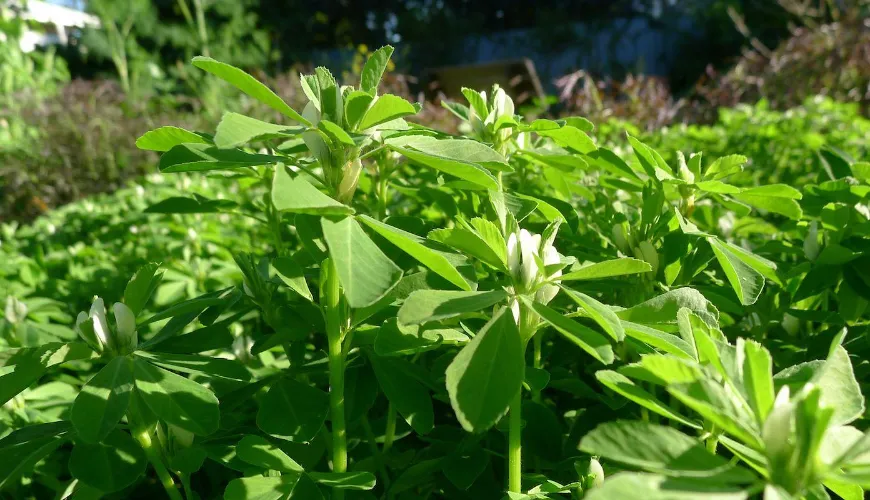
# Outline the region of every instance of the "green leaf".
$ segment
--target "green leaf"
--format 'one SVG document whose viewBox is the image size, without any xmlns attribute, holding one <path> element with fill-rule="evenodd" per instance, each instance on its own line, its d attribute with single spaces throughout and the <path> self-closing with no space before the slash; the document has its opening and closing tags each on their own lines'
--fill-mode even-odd
<svg viewBox="0 0 870 500">
<path fill-rule="evenodd" d="M 162 152 L 166 152 L 178 145 L 189 143 L 207 144 L 207 141 L 200 135 L 196 133 L 188 131 L 182 128 L 171 126 L 163 126 L 145 133 L 137 139 L 136 146 L 140 149 Z"/>
<path fill-rule="evenodd" d="M 155 415 L 166 422 L 202 436 L 215 432 L 218 428 L 220 415 L 217 399 L 213 393 L 198 383 L 153 365 L 143 359 L 134 359 L 135 386 L 142 400 Z"/>
<path fill-rule="evenodd" d="M 343 105 L 340 87 L 331 73 L 326 67 L 318 67 L 314 69 L 320 92 L 320 109 L 322 114 L 321 118 L 328 119 L 338 123 L 343 122 Z"/>
<path fill-rule="evenodd" d="M 251 380 L 251 374 L 241 363 L 236 360 L 190 354 L 157 353 L 140 351 L 137 356 L 145 358 L 155 365 L 180 372 L 195 374 L 227 380 L 244 382 Z"/>
<path fill-rule="evenodd" d="M 675 477 L 704 479 L 712 484 L 752 482 L 756 479 L 754 473 L 730 463 L 727 459 L 710 453 L 701 441 L 682 433 L 675 429 L 646 422 L 621 420 L 602 424 L 584 436 L 579 447 L 582 451 L 644 470 Z"/>
<path fill-rule="evenodd" d="M 712 181 L 701 181 L 696 184 L 697 188 L 706 192 L 720 194 L 736 194 L 741 192 L 741 189 L 735 186 L 730 185 L 720 181 L 710 180 Z"/>
<path fill-rule="evenodd" d="M 488 106 L 487 106 L 485 98 L 478 91 L 464 87 L 461 88 L 461 92 L 468 101 L 470 106 L 481 120 L 486 119 L 489 114 Z"/>
<path fill-rule="evenodd" d="M 209 307 L 222 304 L 225 301 L 214 293 L 210 293 L 205 295 L 184 301 L 180 302 L 141 321 L 139 324 L 141 326 L 153 323 L 168 318 L 191 316 L 182 327 L 189 323 L 198 315 Z M 164 339 L 162 330 L 146 343 L 140 346 L 140 348 L 150 347 Z M 170 323 L 167 323 L 164 329 L 169 327 Z"/>
<path fill-rule="evenodd" d="M 397 318 L 388 318 L 379 329 L 374 345 L 374 350 L 380 356 L 386 356 L 409 355 L 434 349 L 440 346 L 442 342 L 450 344 L 464 343 L 468 341 L 468 337 L 458 330 L 445 328 L 441 329 L 424 329 L 416 325 L 399 324 Z"/>
<path fill-rule="evenodd" d="M 550 138 L 560 146 L 573 150 L 582 154 L 587 154 L 596 150 L 597 148 L 594 142 L 586 133 L 579 129 L 572 126 L 567 125 L 559 128 L 546 130 L 536 130 L 538 135 Z"/>
<path fill-rule="evenodd" d="M 870 184 L 870 162 L 858 162 L 851 165 L 851 169 L 853 177 L 867 184 Z"/>
<path fill-rule="evenodd" d="M 0 367 L 15 367 L 10 370 L 2 370 L 6 372 L 0 377 L 0 404 L 4 404 L 38 380 L 51 366 L 69 361 L 92 358 L 95 354 L 88 345 L 83 342 L 73 342 L 68 344 L 58 343 L 50 343 L 39 347 L 6 349 L 0 352 Z"/>
<path fill-rule="evenodd" d="M 469 229 L 460 227 L 445 229 L 437 229 L 432 231 L 428 234 L 428 238 L 461 251 L 499 270 L 507 270 L 506 253 L 506 244 L 503 251 L 499 252 L 493 249 L 491 245 L 478 233 Z"/>
<path fill-rule="evenodd" d="M 263 437 L 255 435 L 247 435 L 240 441 L 236 447 L 236 454 L 242 460 L 252 465 L 269 470 L 275 470 L 283 472 L 303 472 L 303 468 L 282 450 Z"/>
<path fill-rule="evenodd" d="M 103 442 L 93 444 L 79 443 L 73 448 L 69 461 L 69 471 L 74 478 L 105 493 L 118 491 L 132 484 L 144 473 L 147 462 L 145 453 L 129 434 L 120 430 L 115 430 L 107 436 Z"/>
<path fill-rule="evenodd" d="M 607 338 L 585 326 L 561 315 L 556 311 L 543 304 L 531 301 L 523 297 L 526 305 L 530 307 L 567 339 L 591 355 L 605 365 L 612 363 L 614 358 L 612 348 Z"/>
<path fill-rule="evenodd" d="M 439 139 L 431 136 L 415 135 L 409 135 L 390 140 L 388 145 L 407 148 L 438 157 L 475 164 L 486 168 L 498 171 L 513 171 L 504 156 L 485 144 L 473 140 L 463 139 Z"/>
<path fill-rule="evenodd" d="M 591 489 L 583 500 L 610 500 L 634 498 L 642 498 L 646 500 L 745 500 L 749 498 L 749 492 L 738 486 L 717 484 L 704 480 L 682 479 L 670 478 L 662 475 L 630 473 L 621 473 L 612 477 L 608 477 L 602 486 Z"/>
<path fill-rule="evenodd" d="M 605 386 L 617 393 L 641 406 L 667 418 L 671 419 L 684 425 L 694 428 L 700 427 L 674 411 L 668 406 L 660 401 L 654 396 L 625 376 L 617 372 L 606 370 L 602 370 L 595 373 L 596 378 Z"/>
<path fill-rule="evenodd" d="M 260 166 L 278 163 L 285 160 L 284 157 L 262 154 L 249 153 L 238 149 L 221 149 L 209 144 L 181 144 L 174 147 L 162 155 L 159 162 L 159 170 L 164 173 L 171 173 L 197 171 L 222 170 Z"/>
<path fill-rule="evenodd" d="M 342 215 L 351 214 L 355 211 L 350 207 L 343 204 L 324 194 L 300 175 L 292 179 L 287 169 L 280 164 L 275 170 L 271 194 L 272 202 L 276 209 L 280 211 L 317 215 Z"/>
<path fill-rule="evenodd" d="M 260 402 L 260 406 L 257 416 L 257 424 L 260 429 L 269 434 L 295 442 L 309 442 L 315 437 L 322 427 L 329 412 L 329 395 L 317 388 L 290 378 L 282 378 L 272 386 Z"/>
<path fill-rule="evenodd" d="M 328 136 L 333 141 L 337 144 L 342 144 L 346 146 L 355 146 L 354 139 L 338 125 L 328 120 L 323 119 L 318 124 L 318 128 Z"/>
<path fill-rule="evenodd" d="M 226 81 L 251 97 L 265 104 L 273 109 L 298 122 L 310 127 L 311 123 L 290 107 L 278 96 L 266 86 L 245 72 L 233 66 L 215 60 L 208 57 L 199 56 L 192 59 L 193 65 Z"/>
<path fill-rule="evenodd" d="M 367 60 L 362 70 L 360 80 L 360 89 L 372 95 L 376 95 L 380 81 L 388 65 L 390 58 L 394 51 L 393 47 L 389 45 L 385 45 L 372 53 Z"/>
<path fill-rule="evenodd" d="M 717 238 L 708 239 L 716 257 L 742 305 L 750 305 L 755 303 L 763 290 L 765 277 L 758 272 L 740 258 L 736 253 Z"/>
<path fill-rule="evenodd" d="M 848 352 L 840 345 L 834 348 L 815 379 L 821 390 L 821 404 L 834 410 L 834 414 L 831 420 L 831 425 L 845 425 L 861 417 L 865 409 L 865 403 L 860 386 L 856 378 Z"/>
<path fill-rule="evenodd" d="M 370 355 L 369 357 L 380 387 L 389 401 L 412 428 L 419 434 L 427 434 L 434 426 L 434 412 L 432 402 L 427 389 L 417 380 L 409 375 L 407 367 L 409 363 L 401 359 Z"/>
<path fill-rule="evenodd" d="M 185 474 L 192 474 L 201 469 L 207 456 L 207 452 L 203 447 L 197 446 L 192 446 L 177 451 L 171 459 L 169 466 L 174 471 Z"/>
<path fill-rule="evenodd" d="M 74 401 L 70 414 L 70 419 L 79 437 L 88 443 L 95 443 L 104 439 L 117 425 L 126 412 L 128 407 L 133 386 L 133 372 L 131 363 L 129 358 L 120 356 L 113 359 L 85 384 Z"/>
<path fill-rule="evenodd" d="M 370 490 L 374 488 L 376 483 L 376 478 L 372 473 L 361 471 L 351 471 L 347 472 L 312 472 L 308 475 L 316 482 L 332 488 L 352 490 Z"/>
<path fill-rule="evenodd" d="M 598 324 L 609 335 L 618 341 L 622 341 L 625 336 L 625 332 L 619 318 L 614 311 L 594 298 L 584 294 L 567 288 L 563 286 L 562 288 L 568 296 L 572 298 L 590 318 Z"/>
<path fill-rule="evenodd" d="M 353 308 L 361 308 L 373 304 L 388 293 L 398 282 L 402 275 L 402 270 L 387 257 L 368 236 L 353 218 L 347 217 L 337 222 L 324 218 L 321 223 L 325 240 L 349 305 Z"/>
<path fill-rule="evenodd" d="M 367 130 L 378 125 L 406 116 L 415 115 L 419 110 L 419 108 L 400 97 L 390 94 L 385 94 L 376 97 L 370 105 L 360 121 L 358 126 L 358 130 Z"/>
<path fill-rule="evenodd" d="M 717 158 L 707 169 L 704 173 L 704 180 L 719 180 L 742 170 L 743 166 L 748 160 L 747 156 L 739 155 L 729 155 L 723 157 Z"/>
<path fill-rule="evenodd" d="M 191 214 L 228 212 L 238 207 L 237 203 L 230 200 L 211 199 L 196 194 L 191 198 L 179 196 L 170 197 L 151 205 L 144 210 L 144 213 L 171 214 Z"/>
<path fill-rule="evenodd" d="M 423 238 L 363 215 L 359 218 L 372 229 L 425 266 L 463 290 L 470 291 L 471 287 L 451 263 L 440 253 L 425 246 Z"/>
<path fill-rule="evenodd" d="M 762 345 L 754 341 L 740 338 L 737 342 L 737 350 L 744 353 L 743 360 L 743 376 L 747 399 L 758 419 L 759 424 L 764 422 L 773 406 L 775 398 L 771 355 Z"/>
<path fill-rule="evenodd" d="M 294 258 L 289 256 L 284 256 L 271 259 L 271 266 L 277 275 L 285 285 L 298 294 L 309 301 L 313 301 L 313 297 L 304 276 L 304 271 Z"/>
<path fill-rule="evenodd" d="M 632 258 L 620 258 L 611 260 L 587 265 L 569 272 L 556 279 L 562 281 L 599 279 L 626 275 L 639 274 L 652 271 L 650 264 L 644 261 Z"/>
<path fill-rule="evenodd" d="M 235 148 L 256 141 L 283 138 L 291 138 L 302 132 L 305 128 L 270 123 L 233 112 L 225 112 L 217 127 L 214 142 L 217 147 L 224 149 Z"/>
<path fill-rule="evenodd" d="M 233 479 L 227 486 L 223 496 L 224 500 L 323 500 L 323 496 L 318 487 L 311 478 L 304 474 L 292 474 L 286 473 L 281 476 L 256 476 Z"/>
<path fill-rule="evenodd" d="M 488 291 L 469 291 L 418 290 L 410 294 L 398 312 L 398 318 L 401 323 L 408 325 L 419 324 L 448 318 L 479 311 L 499 303 L 507 297 L 507 293 L 503 289 Z"/>
<path fill-rule="evenodd" d="M 803 214 L 800 206 L 795 200 L 801 199 L 801 193 L 793 187 L 781 184 L 774 184 L 744 189 L 740 193 L 733 195 L 734 198 L 751 206 L 786 216 L 794 220 L 800 220 Z"/>
<path fill-rule="evenodd" d="M 627 133 L 627 137 L 639 162 L 646 173 L 652 179 L 660 180 L 672 178 L 673 173 L 670 167 L 664 161 L 659 153 L 639 140 Z"/>
<path fill-rule="evenodd" d="M 436 155 L 420 151 L 421 144 L 425 147 L 425 142 L 414 137 L 413 148 L 404 146 L 411 140 L 405 137 L 385 141 L 390 148 L 416 163 L 435 169 L 491 190 L 498 191 L 499 185 L 495 177 L 484 167 L 466 160 Z M 462 144 L 469 144 L 475 142 L 463 140 Z"/>
<path fill-rule="evenodd" d="M 53 452 L 65 441 L 70 429 L 70 423 L 62 422 L 57 422 L 28 425 L 13 431 L 0 439 L 0 491 L 10 485 L 21 475 L 32 471 L 38 462 Z"/>
<path fill-rule="evenodd" d="M 369 108 L 374 98 L 373 95 L 363 91 L 353 91 L 345 97 L 345 119 L 350 130 L 357 130 L 361 120 Z"/>
<path fill-rule="evenodd" d="M 666 353 L 685 359 L 690 359 L 694 360 L 694 350 L 692 346 L 680 337 L 671 333 L 665 332 L 643 325 L 622 320 L 622 323 L 626 333 L 626 336 L 640 341 Z"/>
<path fill-rule="evenodd" d="M 462 427 L 470 432 L 481 432 L 490 428 L 506 413 L 510 404 L 522 387 L 525 365 L 522 342 L 517 325 L 508 309 L 502 307 L 474 338 L 457 355 L 446 370 L 446 384 L 452 406 Z"/>
<path fill-rule="evenodd" d="M 136 316 L 142 311 L 159 284 L 163 276 L 163 273 L 157 273 L 160 263 L 149 263 L 140 268 L 127 284 L 124 293 L 124 302 Z"/>
<path fill-rule="evenodd" d="M 680 308 L 687 308 L 699 316 L 709 325 L 718 325 L 719 317 L 719 312 L 699 291 L 686 287 L 672 290 L 627 309 L 619 311 L 616 314 L 620 319 L 640 324 L 675 324 L 677 320 L 677 314 Z"/>
</svg>

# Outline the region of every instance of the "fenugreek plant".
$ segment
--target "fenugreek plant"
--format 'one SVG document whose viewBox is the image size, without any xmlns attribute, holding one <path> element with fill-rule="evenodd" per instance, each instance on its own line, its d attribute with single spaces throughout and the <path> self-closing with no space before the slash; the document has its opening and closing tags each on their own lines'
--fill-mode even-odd
<svg viewBox="0 0 870 500">
<path fill-rule="evenodd" d="M 862 389 L 867 328 L 870 168 L 832 149 L 805 150 L 819 169 L 795 172 L 807 185 L 765 184 L 766 164 L 730 151 L 675 151 L 664 156 L 634 135 L 615 143 L 596 143 L 594 125 L 580 117 L 526 120 L 503 88 L 463 91 L 467 104 L 443 102 L 460 121 L 460 137 L 413 122 L 420 106 L 378 88 L 394 49 L 374 51 L 354 85 L 341 85 L 325 67 L 300 78 L 307 104 L 298 111 L 247 72 L 204 56 L 192 62 L 217 84 L 226 83 L 273 113 L 269 122 L 227 111 L 214 131 L 194 132 L 166 124 L 139 137 L 137 146 L 160 153 L 159 174 L 94 205 L 89 199 L 26 227 L 4 226 L 0 235 L 0 283 L 6 292 L 0 334 L 0 494 L 13 498 L 130 497 L 269 499 L 685 498 L 859 499 L 869 483 Z M 71 240 L 74 232 L 93 234 L 93 245 Z"/>
</svg>

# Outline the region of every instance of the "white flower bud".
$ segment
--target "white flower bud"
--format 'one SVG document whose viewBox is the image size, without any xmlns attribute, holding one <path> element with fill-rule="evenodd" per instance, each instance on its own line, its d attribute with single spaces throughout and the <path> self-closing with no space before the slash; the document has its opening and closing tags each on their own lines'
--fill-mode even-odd
<svg viewBox="0 0 870 500">
<path fill-rule="evenodd" d="M 520 305 L 518 300 L 514 299 L 512 299 L 510 303 L 510 308 L 512 313 L 515 320 L 515 322 L 519 323 L 520 317 Z"/>
<path fill-rule="evenodd" d="M 93 320 L 83 311 L 78 315 L 74 329 L 81 339 L 85 341 L 93 350 L 99 353 L 103 353 L 103 347 L 95 335 Z"/>
<path fill-rule="evenodd" d="M 546 269 L 540 266 L 538 260 L 545 266 L 560 263 L 561 259 L 555 248 L 549 243 L 542 249 L 542 238 L 540 234 L 533 234 L 522 228 L 518 233 L 509 234 L 507 245 L 507 255 L 508 267 L 516 289 L 520 293 L 529 293 L 538 285 L 548 278 L 561 276 L 561 270 L 554 272 L 551 276 L 547 276 Z M 536 298 L 539 302 L 546 303 L 552 300 L 558 292 L 558 287 L 554 285 L 543 285 L 536 291 Z"/>
<path fill-rule="evenodd" d="M 652 243 L 646 240 L 639 243 L 639 248 L 644 261 L 645 261 L 651 265 L 653 274 L 654 276 L 657 272 L 659 264 L 659 260 L 658 255 Z"/>
<path fill-rule="evenodd" d="M 536 294 L 536 300 L 541 303 L 546 304 L 550 302 L 558 293 L 559 287 L 555 285 L 542 285 Z M 559 254 L 553 246 L 549 245 L 543 249 L 543 261 L 545 266 L 559 264 L 561 261 Z M 562 271 L 561 269 L 546 277 L 548 279 L 556 278 L 562 275 Z"/>
<path fill-rule="evenodd" d="M 108 325 L 105 306 L 102 298 L 96 297 L 91 305 L 89 316 L 92 321 L 94 334 L 99 345 L 105 350 L 115 348 L 111 342 L 110 331 Z"/>
<path fill-rule="evenodd" d="M 129 307 L 122 303 L 116 302 L 113 307 L 115 317 L 116 327 L 115 345 L 119 353 L 128 353 L 134 351 L 138 344 L 138 338 L 136 330 L 136 324 L 135 315 Z"/>
<path fill-rule="evenodd" d="M 596 458 L 591 458 L 587 471 L 587 478 L 591 480 L 587 483 L 587 487 L 598 487 L 602 486 L 604 482 L 605 476 L 602 466 Z"/>
<path fill-rule="evenodd" d="M 626 232 L 622 224 L 615 224 L 612 229 L 612 237 L 617 248 L 624 253 L 627 254 L 629 253 L 630 247 L 627 237 Z"/>
<path fill-rule="evenodd" d="M 788 386 L 783 386 L 780 390 L 776 397 L 773 408 L 765 420 L 762 431 L 762 438 L 765 445 L 765 450 L 768 457 L 773 461 L 777 461 L 790 451 L 790 442 L 794 404 L 790 403 L 790 392 Z"/>
<path fill-rule="evenodd" d="M 348 203 L 352 199 L 357 186 L 362 168 L 361 159 L 357 159 L 346 164 L 343 170 L 341 182 L 337 191 L 337 199 L 344 203 Z"/>
<path fill-rule="evenodd" d="M 5 312 L 5 319 L 13 324 L 18 323 L 24 320 L 28 313 L 28 306 L 11 295 L 7 297 Z"/>
</svg>

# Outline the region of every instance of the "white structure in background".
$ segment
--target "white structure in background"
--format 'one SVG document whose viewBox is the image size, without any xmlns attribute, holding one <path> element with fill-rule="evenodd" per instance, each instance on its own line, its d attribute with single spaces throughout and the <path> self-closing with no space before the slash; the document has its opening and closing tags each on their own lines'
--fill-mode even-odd
<svg viewBox="0 0 870 500">
<path fill-rule="evenodd" d="M 83 28 L 87 26 L 99 27 L 100 23 L 97 17 L 74 9 L 37 0 L 10 0 L 6 3 L 18 16 L 27 21 L 29 26 L 24 29 L 19 41 L 22 52 L 32 52 L 36 47 L 57 44 L 67 44 L 69 40 L 69 35 L 72 30 Z M 0 0 L 0 4 L 5 3 Z"/>
</svg>

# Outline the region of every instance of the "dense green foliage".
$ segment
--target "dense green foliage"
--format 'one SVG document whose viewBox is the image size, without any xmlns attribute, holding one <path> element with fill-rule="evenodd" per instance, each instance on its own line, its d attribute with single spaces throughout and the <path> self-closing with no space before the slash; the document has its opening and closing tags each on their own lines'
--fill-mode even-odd
<svg viewBox="0 0 870 500">
<path fill-rule="evenodd" d="M 115 194 L 79 201 L 25 226 L 5 225 L 0 243 L 0 288 L 7 294 L 0 335 L 0 492 L 18 498 L 165 495 L 174 498 L 654 498 L 860 498 L 870 483 L 864 400 L 870 289 L 870 163 L 866 163 L 868 126 L 852 107 L 820 99 L 783 114 L 760 105 L 724 111 L 717 125 L 672 128 L 659 134 L 621 134 L 617 121 L 595 127 L 584 118 L 525 120 L 502 89 L 464 90 L 467 104 L 445 103 L 469 135 L 456 136 L 411 122 L 420 107 L 378 88 L 392 48 L 373 53 L 356 88 L 340 86 L 325 67 L 301 78 L 306 104 L 298 110 L 240 69 L 203 56 L 192 65 L 237 88 L 272 113 L 267 122 L 230 111 L 207 133 L 165 125 L 137 138 L 137 147 L 160 153 L 159 173 Z"/>
</svg>

